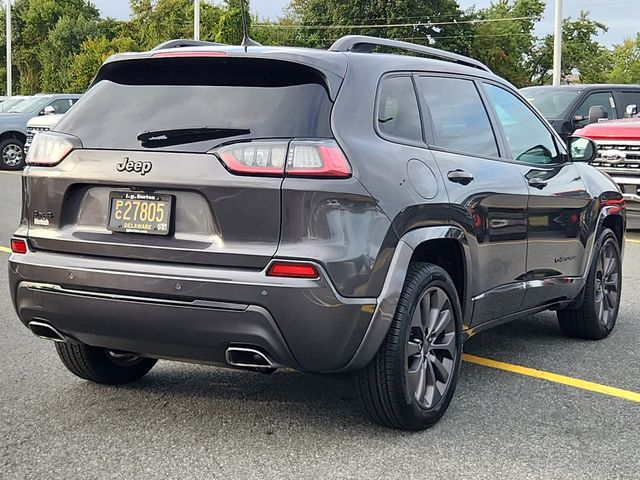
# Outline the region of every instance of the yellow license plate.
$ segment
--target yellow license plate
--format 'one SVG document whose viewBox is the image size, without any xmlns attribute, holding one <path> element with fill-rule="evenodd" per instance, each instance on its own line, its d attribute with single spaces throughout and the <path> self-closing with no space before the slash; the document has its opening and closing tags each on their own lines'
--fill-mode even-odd
<svg viewBox="0 0 640 480">
<path fill-rule="evenodd" d="M 136 233 L 158 235 L 168 235 L 170 231 L 173 196 L 138 192 L 110 192 L 110 213 L 108 229 L 115 232 Z"/>
</svg>

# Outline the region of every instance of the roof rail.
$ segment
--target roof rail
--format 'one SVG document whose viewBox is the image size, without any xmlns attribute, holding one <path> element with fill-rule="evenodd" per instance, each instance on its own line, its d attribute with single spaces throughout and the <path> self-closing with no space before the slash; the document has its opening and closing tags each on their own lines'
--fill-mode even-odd
<svg viewBox="0 0 640 480">
<path fill-rule="evenodd" d="M 167 49 L 184 47 L 201 46 L 219 46 L 224 44 L 207 41 L 194 40 L 190 39 L 174 39 L 162 43 L 153 48 L 151 51 L 154 51 Z"/>
<path fill-rule="evenodd" d="M 383 46 L 395 48 L 406 51 L 421 53 L 439 59 L 457 63 L 483 70 L 491 73 L 490 69 L 480 61 L 461 55 L 430 47 L 402 41 L 361 35 L 350 35 L 342 37 L 334 42 L 328 51 L 341 52 L 353 51 L 351 52 L 370 53 L 376 46 Z"/>
</svg>

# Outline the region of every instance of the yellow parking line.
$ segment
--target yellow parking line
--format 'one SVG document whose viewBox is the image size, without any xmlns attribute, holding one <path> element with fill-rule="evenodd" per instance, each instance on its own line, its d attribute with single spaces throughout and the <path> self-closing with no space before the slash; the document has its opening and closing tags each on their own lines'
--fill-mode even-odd
<svg viewBox="0 0 640 480">
<path fill-rule="evenodd" d="M 634 243 L 640 243 L 640 240 L 631 239 L 627 238 L 625 238 L 626 243 L 627 242 Z"/>
<path fill-rule="evenodd" d="M 621 389 L 583 380 L 526 367 L 494 360 L 474 355 L 464 354 L 463 359 L 468 362 L 475 364 L 545 380 L 573 387 L 640 403 L 640 393 Z"/>
<path fill-rule="evenodd" d="M 0 247 L 0 251 L 3 252 L 8 253 L 12 253 L 11 249 L 7 247 L 1 246 Z"/>
</svg>

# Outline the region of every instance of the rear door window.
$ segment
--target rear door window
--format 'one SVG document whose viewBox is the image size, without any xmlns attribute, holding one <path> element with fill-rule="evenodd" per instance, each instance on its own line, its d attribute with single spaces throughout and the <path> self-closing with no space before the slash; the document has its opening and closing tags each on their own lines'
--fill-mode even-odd
<svg viewBox="0 0 640 480">
<path fill-rule="evenodd" d="M 473 81 L 459 78 L 437 77 L 420 77 L 421 88 L 425 103 L 430 115 L 435 137 L 431 143 L 442 148 L 473 155 L 495 157 L 499 155 L 496 139 L 489 118 L 478 91 Z"/>
<path fill-rule="evenodd" d="M 125 61 L 104 67 L 96 84 L 90 88 L 78 105 L 66 115 L 56 127 L 57 131 L 75 135 L 81 139 L 85 148 L 142 150 L 151 148 L 164 151 L 205 152 L 224 142 L 254 139 L 291 138 L 331 138 L 330 115 L 332 105 L 324 84 L 324 78 L 315 70 L 294 63 L 248 59 L 182 59 L 150 59 Z M 188 131 L 209 131 L 197 138 L 185 141 Z M 145 141 L 150 132 L 158 134 L 154 141 Z M 173 136 L 163 141 L 161 132 L 168 132 Z"/>
<path fill-rule="evenodd" d="M 412 79 L 408 76 L 396 76 L 384 78 L 378 99 L 377 125 L 380 132 L 383 136 L 394 140 L 408 140 L 412 142 L 422 142 L 422 130 L 417 99 Z"/>
</svg>

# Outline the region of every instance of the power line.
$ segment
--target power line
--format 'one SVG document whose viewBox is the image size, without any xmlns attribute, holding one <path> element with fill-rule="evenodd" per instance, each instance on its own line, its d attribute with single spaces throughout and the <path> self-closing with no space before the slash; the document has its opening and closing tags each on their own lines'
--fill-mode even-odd
<svg viewBox="0 0 640 480">
<path fill-rule="evenodd" d="M 445 19 L 453 21 L 458 18 L 467 16 L 467 13 L 462 10 L 460 15 L 442 15 L 444 14 L 429 15 L 403 16 L 392 16 L 370 17 L 361 18 L 360 21 L 377 21 L 382 20 L 386 21 L 393 20 L 404 20 L 423 19 L 428 16 L 431 19 L 441 21 L 439 20 L 445 21 Z"/>
<path fill-rule="evenodd" d="M 348 25 L 288 25 L 258 23 L 251 25 L 257 27 L 294 29 L 315 30 L 342 28 L 347 29 L 385 28 L 396 27 L 407 27 L 430 26 L 468 24 L 487 23 L 524 20 L 533 20 L 539 18 L 536 16 L 529 16 L 525 17 L 518 17 L 491 19 L 479 19 L 459 21 L 439 22 L 428 22 L 412 23 L 390 24 Z"/>
<path fill-rule="evenodd" d="M 501 37 L 526 36 L 532 35 L 528 33 L 519 33 L 513 34 L 509 33 L 507 34 L 496 34 L 464 35 L 457 35 L 441 36 L 437 35 L 433 36 L 413 37 L 394 38 L 397 40 L 427 40 L 432 39 L 436 40 L 443 39 L 466 38 Z"/>
<path fill-rule="evenodd" d="M 393 37 L 394 40 L 401 40 L 405 41 L 418 40 L 436 40 L 445 39 L 468 38 L 481 38 L 488 37 L 492 38 L 499 37 L 527 36 L 531 34 L 525 33 L 518 33 L 514 34 L 496 34 L 464 35 L 455 35 L 441 36 L 437 35 L 433 36 L 423 36 L 401 37 Z M 334 41 L 341 37 L 336 37 L 328 38 L 323 38 L 319 41 Z"/>
<path fill-rule="evenodd" d="M 606 5 L 607 7 L 613 5 L 624 5 L 637 4 L 637 0 L 617 0 L 619 1 L 607 2 Z M 578 7 L 583 8 L 581 7 L 599 6 L 603 6 L 603 2 L 598 2 L 594 3 L 581 3 L 577 5 L 569 5 L 569 6 L 574 8 Z M 582 0 L 577 1 L 582 2 Z"/>
</svg>

